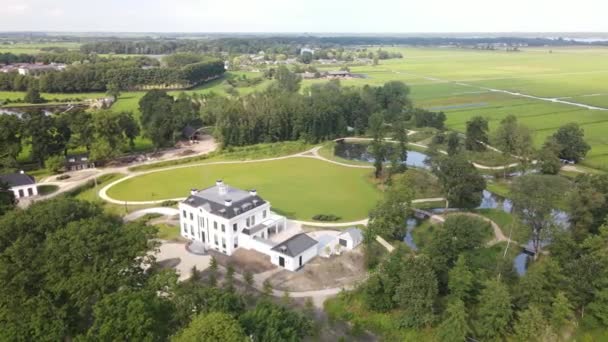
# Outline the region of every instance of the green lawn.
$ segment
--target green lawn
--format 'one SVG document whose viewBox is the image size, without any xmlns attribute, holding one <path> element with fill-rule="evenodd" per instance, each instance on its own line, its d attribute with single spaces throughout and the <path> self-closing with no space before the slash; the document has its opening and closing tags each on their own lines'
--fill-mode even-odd
<svg viewBox="0 0 608 342">
<path fill-rule="evenodd" d="M 118 200 L 135 201 L 158 200 L 186 197 L 192 188 L 204 188 L 213 185 L 216 179 L 222 179 L 229 185 L 245 189 L 255 188 L 262 197 L 271 202 L 274 210 L 291 218 L 310 220 L 317 214 L 332 214 L 341 217 L 341 221 L 349 221 L 365 218 L 381 196 L 370 178 L 371 174 L 370 170 L 344 167 L 322 161 L 306 158 L 292 158 L 277 161 L 234 164 L 194 166 L 172 170 L 156 172 L 129 179 L 109 189 L 108 195 Z"/>
</svg>

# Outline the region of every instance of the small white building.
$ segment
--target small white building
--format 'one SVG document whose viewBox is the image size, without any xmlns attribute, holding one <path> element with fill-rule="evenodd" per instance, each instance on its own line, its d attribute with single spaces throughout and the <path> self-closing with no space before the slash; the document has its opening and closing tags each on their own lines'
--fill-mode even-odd
<svg viewBox="0 0 608 342">
<path fill-rule="evenodd" d="M 360 229 L 352 227 L 339 234 L 337 238 L 338 240 L 338 244 L 343 248 L 348 250 L 352 250 L 362 243 L 363 239 L 363 235 Z"/>
<path fill-rule="evenodd" d="M 304 233 L 300 233 L 278 244 L 271 249 L 270 254 L 272 263 L 291 271 L 295 271 L 299 269 L 310 260 L 318 255 L 318 241 Z"/>
<path fill-rule="evenodd" d="M 36 187 L 35 179 L 22 171 L 18 173 L 0 175 L 0 182 L 7 183 L 14 195 L 16 199 L 27 197 L 37 196 L 38 194 L 37 185 Z"/>
</svg>

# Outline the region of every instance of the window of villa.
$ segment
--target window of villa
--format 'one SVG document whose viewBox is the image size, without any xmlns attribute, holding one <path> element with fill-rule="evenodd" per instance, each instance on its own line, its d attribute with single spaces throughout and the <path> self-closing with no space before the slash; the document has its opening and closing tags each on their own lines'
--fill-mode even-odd
<svg viewBox="0 0 608 342">
<path fill-rule="evenodd" d="M 250 227 L 250 218 L 248 218 L 250 217 L 246 218 L 246 227 Z"/>
<path fill-rule="evenodd" d="M 194 228 L 191 224 L 190 229 L 190 234 L 193 235 L 194 235 Z"/>
<path fill-rule="evenodd" d="M 225 226 L 223 223 L 221 226 L 221 231 L 224 232 L 225 232 Z"/>
<path fill-rule="evenodd" d="M 216 221 L 212 222 L 214 223 L 214 229 L 217 229 L 218 226 Z"/>
<path fill-rule="evenodd" d="M 251 225 L 254 226 L 255 224 L 255 216 L 252 216 L 251 219 Z"/>
<path fill-rule="evenodd" d="M 235 249 L 238 248 L 238 240 L 236 237 L 234 240 L 234 247 Z"/>
<path fill-rule="evenodd" d="M 263 212 L 263 218 L 266 218 L 267 214 L 267 212 L 265 209 Z"/>
<path fill-rule="evenodd" d="M 217 235 L 214 235 L 214 242 L 216 246 L 219 245 Z"/>
<path fill-rule="evenodd" d="M 235 233 L 238 229 L 238 225 L 239 224 L 235 223 L 233 225 L 233 230 Z"/>
<path fill-rule="evenodd" d="M 187 234 L 187 226 L 184 222 L 183 227 L 183 233 L 186 234 Z"/>
<path fill-rule="evenodd" d="M 193 220 L 193 213 L 190 213 L 190 220 Z"/>
<path fill-rule="evenodd" d="M 185 210 L 183 210 L 183 217 L 186 218 L 187 216 L 187 214 Z"/>
<path fill-rule="evenodd" d="M 222 248 L 226 249 L 224 248 L 226 248 L 226 243 L 225 238 L 222 237 Z"/>
</svg>

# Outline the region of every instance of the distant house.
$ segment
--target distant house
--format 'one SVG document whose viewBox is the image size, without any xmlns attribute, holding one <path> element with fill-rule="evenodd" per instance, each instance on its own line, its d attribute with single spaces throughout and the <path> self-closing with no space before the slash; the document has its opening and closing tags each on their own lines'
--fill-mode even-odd
<svg viewBox="0 0 608 342">
<path fill-rule="evenodd" d="M 352 76 L 350 72 L 349 71 L 345 71 L 339 70 L 341 71 L 329 71 L 324 75 L 329 78 L 347 78 Z"/>
<path fill-rule="evenodd" d="M 80 154 L 72 154 L 67 156 L 65 163 L 65 169 L 68 171 L 74 171 L 92 168 L 94 168 L 95 164 L 89 160 L 89 153 L 82 153 Z"/>
<path fill-rule="evenodd" d="M 304 55 L 305 53 L 309 53 L 314 55 L 314 50 L 309 48 L 301 48 L 300 53 L 300 55 Z"/>
<path fill-rule="evenodd" d="M 197 141 L 201 139 L 203 134 L 200 132 L 200 128 L 195 128 L 189 125 L 182 130 L 182 133 L 183 137 L 189 140 L 193 141 Z"/>
<path fill-rule="evenodd" d="M 16 199 L 27 197 L 37 196 L 38 192 L 36 184 L 35 179 L 21 171 L 22 172 L 0 175 L 0 182 L 7 183 L 14 195 Z"/>
<path fill-rule="evenodd" d="M 338 236 L 338 243 L 342 248 L 349 249 L 353 249 L 360 245 L 363 240 L 363 235 L 360 229 L 352 227 L 346 230 L 339 235 Z"/>
</svg>

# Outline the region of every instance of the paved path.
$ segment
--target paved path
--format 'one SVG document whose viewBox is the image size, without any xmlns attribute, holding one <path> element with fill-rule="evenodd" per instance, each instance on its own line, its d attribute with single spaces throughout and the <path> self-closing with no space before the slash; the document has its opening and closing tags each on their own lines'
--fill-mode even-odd
<svg viewBox="0 0 608 342">
<path fill-rule="evenodd" d="M 166 216 L 172 216 L 179 215 L 179 210 L 174 208 L 166 207 L 156 207 L 152 208 L 148 208 L 135 211 L 130 213 L 123 217 L 123 221 L 133 221 L 138 219 L 148 214 L 158 214 Z"/>
</svg>

